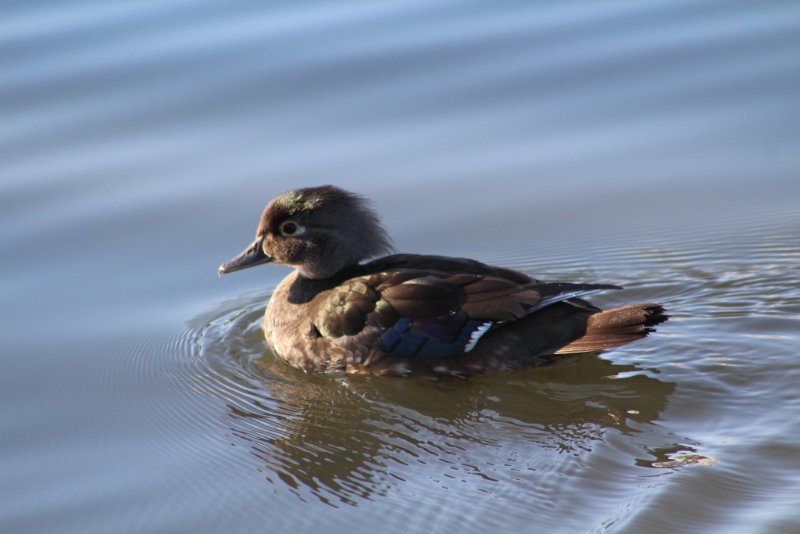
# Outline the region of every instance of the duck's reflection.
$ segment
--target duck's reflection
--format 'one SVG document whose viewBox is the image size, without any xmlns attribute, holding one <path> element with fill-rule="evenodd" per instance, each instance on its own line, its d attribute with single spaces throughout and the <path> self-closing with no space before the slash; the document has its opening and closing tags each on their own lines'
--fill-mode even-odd
<svg viewBox="0 0 800 534">
<path fill-rule="evenodd" d="M 430 382 L 421 380 L 303 375 L 269 355 L 258 361 L 264 388 L 254 392 L 245 403 L 241 397 L 230 403 L 230 423 L 233 433 L 263 464 L 265 478 L 274 483 L 282 482 L 302 498 L 316 498 L 331 505 L 352 504 L 386 493 L 417 469 L 423 469 L 437 463 L 451 471 L 472 474 L 491 480 L 498 467 L 481 468 L 497 449 L 516 450 L 514 455 L 535 462 L 552 461 L 553 451 L 588 451 L 610 428 L 625 433 L 640 432 L 660 415 L 676 385 L 656 378 L 651 373 L 633 365 L 619 365 L 594 355 L 583 355 L 553 367 L 516 371 L 461 381 Z M 537 459 L 536 450 L 550 450 L 550 456 Z"/>
</svg>

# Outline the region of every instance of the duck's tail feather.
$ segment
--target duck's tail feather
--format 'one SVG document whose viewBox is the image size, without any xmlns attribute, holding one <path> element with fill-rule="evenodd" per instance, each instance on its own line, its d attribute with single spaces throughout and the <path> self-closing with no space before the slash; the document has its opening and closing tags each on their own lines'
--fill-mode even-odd
<svg viewBox="0 0 800 534">
<path fill-rule="evenodd" d="M 573 354 L 605 350 L 622 345 L 646 336 L 654 330 L 654 326 L 664 322 L 669 318 L 662 305 L 654 303 L 627 305 L 602 311 L 592 315 L 588 318 L 585 335 L 556 350 L 556 354 Z"/>
</svg>

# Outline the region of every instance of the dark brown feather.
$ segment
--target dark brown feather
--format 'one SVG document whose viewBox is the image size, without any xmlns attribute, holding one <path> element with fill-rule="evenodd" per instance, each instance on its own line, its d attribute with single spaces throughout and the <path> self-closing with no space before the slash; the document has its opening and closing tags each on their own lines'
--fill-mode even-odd
<svg viewBox="0 0 800 534">
<path fill-rule="evenodd" d="M 668 317 L 661 305 L 652 303 L 630 305 L 606 310 L 593 314 L 587 318 L 585 334 L 557 350 L 556 354 L 580 353 L 604 350 L 622 345 L 646 336 L 652 331 L 652 327 L 666 321 Z"/>
</svg>

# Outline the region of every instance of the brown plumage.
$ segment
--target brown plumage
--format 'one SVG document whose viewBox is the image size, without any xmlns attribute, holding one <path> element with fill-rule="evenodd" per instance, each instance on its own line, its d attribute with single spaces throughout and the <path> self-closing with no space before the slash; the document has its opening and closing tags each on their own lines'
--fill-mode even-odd
<svg viewBox="0 0 800 534">
<path fill-rule="evenodd" d="M 266 339 L 277 354 L 287 362 L 306 371 L 343 372 L 400 376 L 465 376 L 529 366 L 547 365 L 560 355 L 606 350 L 645 336 L 667 318 L 660 304 L 635 304 L 603 311 L 581 298 L 587 294 L 620 287 L 606 284 L 544 283 L 519 272 L 466 259 L 424 255 L 394 254 L 366 263 L 361 261 L 390 251 L 391 243 L 379 220 L 363 198 L 332 186 L 293 190 L 272 200 L 263 211 L 254 242 L 240 255 L 219 267 L 221 274 L 268 262 L 289 265 L 296 269 L 279 284 L 269 301 L 263 324 Z"/>
</svg>

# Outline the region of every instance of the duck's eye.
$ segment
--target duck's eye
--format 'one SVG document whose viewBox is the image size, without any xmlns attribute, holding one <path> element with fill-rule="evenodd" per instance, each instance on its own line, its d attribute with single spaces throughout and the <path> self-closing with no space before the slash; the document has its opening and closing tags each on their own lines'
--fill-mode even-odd
<svg viewBox="0 0 800 534">
<path fill-rule="evenodd" d="M 285 236 L 293 236 L 302 234 L 304 232 L 305 228 L 301 225 L 293 221 L 284 221 L 279 228 L 280 233 Z"/>
</svg>

